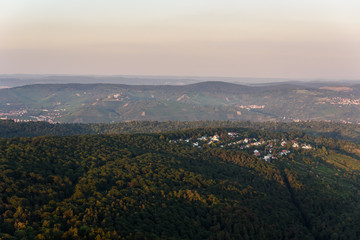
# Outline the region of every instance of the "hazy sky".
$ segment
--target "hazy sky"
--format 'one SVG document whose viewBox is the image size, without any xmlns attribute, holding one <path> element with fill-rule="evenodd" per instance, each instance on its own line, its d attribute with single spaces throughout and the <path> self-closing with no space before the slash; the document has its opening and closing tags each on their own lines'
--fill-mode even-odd
<svg viewBox="0 0 360 240">
<path fill-rule="evenodd" d="M 0 73 L 17 73 L 100 74 L 213 76 L 260 77 L 350 79 L 360 79 L 360 0 L 180 0 L 57 0 L 0 0 Z"/>
</svg>

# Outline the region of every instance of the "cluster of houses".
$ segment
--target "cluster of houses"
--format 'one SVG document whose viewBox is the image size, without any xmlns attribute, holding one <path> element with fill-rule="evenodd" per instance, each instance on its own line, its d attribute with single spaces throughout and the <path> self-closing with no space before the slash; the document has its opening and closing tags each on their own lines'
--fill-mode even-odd
<svg viewBox="0 0 360 240">
<path fill-rule="evenodd" d="M 169 140 L 170 143 L 178 143 L 183 142 L 189 144 L 193 147 L 201 148 L 205 144 L 213 146 L 217 146 L 222 148 L 227 147 L 233 148 L 236 144 L 236 148 L 243 150 L 250 149 L 248 150 L 254 149 L 253 152 L 254 155 L 263 159 L 264 161 L 269 162 L 274 159 L 276 159 L 280 156 L 284 157 L 291 153 L 289 147 L 297 149 L 312 149 L 311 145 L 305 143 L 301 144 L 294 140 L 290 141 L 276 139 L 264 140 L 259 141 L 255 138 L 247 138 L 249 137 L 242 138 L 238 133 L 234 132 L 229 132 L 228 135 L 231 139 L 235 139 L 238 141 L 228 141 L 220 140 L 220 136 L 216 134 L 212 136 L 202 136 L 193 141 L 193 138 L 181 139 L 173 140 Z M 276 150 L 273 149 L 277 146 Z M 257 149 L 262 149 L 261 151 Z"/>
<path fill-rule="evenodd" d="M 268 154 L 264 155 L 263 159 L 265 160 L 263 161 L 269 162 L 273 159 L 276 160 L 277 158 L 277 156 L 286 156 L 290 153 L 292 152 L 286 149 L 284 149 L 282 150 L 276 155 L 272 154 L 272 152 L 270 149 Z M 258 157 L 261 157 L 261 153 L 256 149 L 254 151 L 254 155 Z"/>
<path fill-rule="evenodd" d="M 213 143 L 218 142 L 219 142 L 219 135 L 215 135 L 211 137 L 203 136 L 202 137 L 195 139 L 198 141 L 191 143 L 193 147 L 196 147 L 201 148 L 201 145 L 200 147 L 199 142 L 209 141 L 206 143 L 210 145 Z M 179 139 L 177 140 L 169 140 L 170 143 L 176 143 L 181 142 L 190 143 L 190 139 Z M 222 145 L 220 145 L 220 147 L 225 147 Z"/>
<path fill-rule="evenodd" d="M 248 109 L 246 110 L 255 109 L 264 109 L 265 107 L 265 105 L 242 105 L 238 106 L 238 108 L 243 109 Z"/>
<path fill-rule="evenodd" d="M 321 98 L 319 103 L 322 104 L 329 103 L 335 105 L 360 105 L 360 99 L 353 99 L 338 97 L 335 97 L 331 98 Z"/>
<path fill-rule="evenodd" d="M 8 119 L 8 117 L 15 116 L 22 116 L 28 113 L 28 111 L 26 110 L 10 110 L 12 111 L 4 112 L 0 112 L 0 115 L 1 119 Z"/>
<path fill-rule="evenodd" d="M 51 110 L 45 109 L 33 109 L 29 111 L 25 109 L 21 110 L 13 110 L 6 112 L 0 112 L 0 120 L 7 120 L 11 119 L 15 122 L 20 122 L 41 121 L 45 121 L 51 123 L 56 123 L 55 119 L 59 117 L 63 114 L 61 113 L 66 111 L 66 109 L 55 109 Z M 40 114 L 38 115 L 34 115 L 33 116 L 34 112 L 40 112 Z"/>
</svg>

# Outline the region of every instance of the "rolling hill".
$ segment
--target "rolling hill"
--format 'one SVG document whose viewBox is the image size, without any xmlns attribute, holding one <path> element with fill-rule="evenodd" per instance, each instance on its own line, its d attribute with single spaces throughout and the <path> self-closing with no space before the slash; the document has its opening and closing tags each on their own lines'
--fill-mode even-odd
<svg viewBox="0 0 360 240">
<path fill-rule="evenodd" d="M 311 120 L 338 121 L 358 123 L 360 114 L 360 85 L 341 87 L 337 86 L 307 87 L 289 84 L 283 84 L 263 86 L 248 86 L 222 82 L 204 82 L 181 86 L 159 85 L 160 86 L 148 85 L 90 84 L 40 84 L 4 89 L 0 89 L 0 113 L 2 118 L 8 118 L 24 120 L 43 120 L 57 122 L 114 122 L 136 120 L 178 120 L 182 121 L 205 120 L 221 120 L 284 121 Z"/>
</svg>

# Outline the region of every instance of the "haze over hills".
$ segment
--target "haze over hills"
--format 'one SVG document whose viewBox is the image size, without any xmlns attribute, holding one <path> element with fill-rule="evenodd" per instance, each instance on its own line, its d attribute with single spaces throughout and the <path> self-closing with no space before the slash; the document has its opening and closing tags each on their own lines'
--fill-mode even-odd
<svg viewBox="0 0 360 240">
<path fill-rule="evenodd" d="M 97 83 L 118 84 L 141 85 L 181 85 L 195 83 L 200 81 L 184 77 L 173 77 L 145 76 L 129 76 L 125 75 L 113 76 L 80 75 L 55 75 L 57 74 L 49 75 L 9 74 L 11 75 L 0 75 L 0 86 L 5 87 L 12 87 L 28 85 L 35 84 L 62 84 L 73 83 L 92 84 Z"/>
<path fill-rule="evenodd" d="M 304 121 L 308 120 L 337 121 L 359 123 L 360 109 L 360 84 L 338 86 L 329 84 L 317 84 L 306 86 L 284 83 L 253 86 L 248 86 L 225 82 L 210 81 L 179 86 L 167 85 L 136 85 L 114 84 L 38 84 L 4 89 L 0 90 L 0 110 L 1 118 L 24 120 L 43 120 L 51 122 L 113 122 L 137 120 L 156 120 L 160 121 L 169 120 L 191 121 L 198 120 L 241 120 L 264 121 Z"/>
<path fill-rule="evenodd" d="M 44 74 L 40 75 L 32 74 L 0 74 L 0 88 L 6 88 L 13 87 L 36 84 L 56 84 L 79 83 L 85 84 L 92 83 L 118 84 L 137 85 L 183 85 L 209 81 L 218 81 L 234 83 L 245 85 L 272 85 L 281 83 L 285 83 L 304 86 L 320 87 L 323 86 L 334 85 L 338 86 L 360 84 L 360 80 L 346 80 L 342 79 L 336 80 L 312 79 L 273 78 L 234 77 L 211 77 L 183 76 L 157 76 L 135 75 L 111 75 L 107 76 L 101 75 L 70 75 Z"/>
</svg>

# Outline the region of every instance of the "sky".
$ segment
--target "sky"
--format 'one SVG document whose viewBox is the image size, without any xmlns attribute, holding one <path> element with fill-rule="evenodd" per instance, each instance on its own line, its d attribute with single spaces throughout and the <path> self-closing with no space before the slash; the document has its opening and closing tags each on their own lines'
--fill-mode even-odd
<svg viewBox="0 0 360 240">
<path fill-rule="evenodd" d="M 360 0 L 183 0 L 179 1 L 169 0 L 57 0 L 0 0 L 0 74 L 78 74 L 113 75 L 150 75 L 248 77 L 318 79 L 360 79 Z"/>
</svg>

